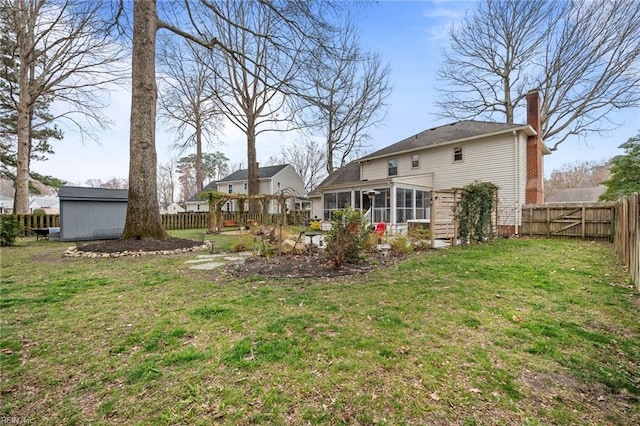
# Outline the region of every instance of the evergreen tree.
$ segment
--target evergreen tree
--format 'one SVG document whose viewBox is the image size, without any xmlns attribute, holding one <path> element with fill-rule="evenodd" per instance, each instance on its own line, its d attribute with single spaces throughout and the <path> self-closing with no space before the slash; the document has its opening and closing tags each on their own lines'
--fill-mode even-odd
<svg viewBox="0 0 640 426">
<path fill-rule="evenodd" d="M 640 192 L 640 131 L 636 136 L 629 139 L 618 147 L 625 150 L 625 154 L 617 156 L 612 159 L 610 168 L 611 178 L 604 182 L 608 189 L 600 196 L 600 200 L 610 201 L 614 201 L 620 197 L 631 194 L 635 192 Z"/>
</svg>

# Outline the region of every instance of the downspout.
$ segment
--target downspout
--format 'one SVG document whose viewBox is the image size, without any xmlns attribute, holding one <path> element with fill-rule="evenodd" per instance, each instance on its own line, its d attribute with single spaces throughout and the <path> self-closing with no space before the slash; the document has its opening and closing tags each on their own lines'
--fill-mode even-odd
<svg viewBox="0 0 640 426">
<path fill-rule="evenodd" d="M 521 206 L 520 201 L 521 194 L 520 193 L 520 153 L 518 143 L 518 136 L 517 131 L 513 131 L 514 140 L 515 172 L 515 208 L 515 235 L 519 235 L 519 226 L 521 214 L 520 210 Z"/>
</svg>

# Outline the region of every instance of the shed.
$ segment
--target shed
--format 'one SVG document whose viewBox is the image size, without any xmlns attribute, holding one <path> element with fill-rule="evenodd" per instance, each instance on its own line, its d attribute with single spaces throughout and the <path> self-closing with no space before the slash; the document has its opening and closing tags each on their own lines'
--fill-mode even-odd
<svg viewBox="0 0 640 426">
<path fill-rule="evenodd" d="M 115 239 L 120 237 L 123 231 L 125 223 L 128 198 L 128 190 L 123 189 L 90 188 L 84 187 L 62 186 L 58 193 L 60 201 L 60 241 L 94 240 Z"/>
</svg>

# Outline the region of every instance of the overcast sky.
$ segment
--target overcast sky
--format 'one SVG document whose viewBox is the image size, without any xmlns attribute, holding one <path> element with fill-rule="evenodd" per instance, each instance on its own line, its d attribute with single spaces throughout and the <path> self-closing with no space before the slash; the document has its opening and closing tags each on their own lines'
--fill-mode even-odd
<svg viewBox="0 0 640 426">
<path fill-rule="evenodd" d="M 371 132 L 371 150 L 378 149 L 430 128 L 448 123 L 435 117 L 436 73 L 447 38 L 446 33 L 451 24 L 461 19 L 465 11 L 474 7 L 473 1 L 435 1 L 380 1 L 362 10 L 359 17 L 362 44 L 369 49 L 378 52 L 391 67 L 393 92 L 388 99 L 388 114 L 383 124 Z M 81 141 L 78 134 L 70 130 L 66 131 L 64 140 L 54 142 L 55 153 L 46 162 L 32 162 L 32 170 L 42 174 L 52 175 L 73 184 L 83 184 L 88 179 L 108 180 L 113 177 L 128 178 L 130 93 L 120 90 L 111 92 L 107 114 L 115 124 L 111 129 L 100 133 L 100 144 L 90 141 Z M 558 150 L 545 158 L 545 175 L 567 163 L 588 160 L 606 160 L 621 152 L 616 148 L 640 130 L 640 108 L 609 117 L 617 122 L 624 122 L 623 126 L 605 137 L 591 137 L 587 140 L 575 138 L 562 143 Z M 233 164 L 246 164 L 246 138 L 234 127 L 228 124 L 219 146 L 209 149 L 223 151 Z M 266 133 L 258 137 L 257 146 L 258 161 L 263 164 L 288 141 L 295 141 L 298 136 L 278 133 Z M 174 137 L 165 132 L 159 123 L 156 141 L 159 162 L 163 163 L 178 155 L 169 148 Z M 519 121 L 524 120 L 523 111 Z"/>
</svg>

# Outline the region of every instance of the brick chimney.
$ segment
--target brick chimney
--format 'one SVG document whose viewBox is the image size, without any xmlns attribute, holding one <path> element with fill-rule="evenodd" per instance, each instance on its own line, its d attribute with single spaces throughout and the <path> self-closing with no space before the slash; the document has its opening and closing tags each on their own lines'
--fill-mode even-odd
<svg viewBox="0 0 640 426">
<path fill-rule="evenodd" d="M 526 94 L 527 114 L 527 124 L 533 127 L 537 134 L 536 136 L 529 136 L 527 143 L 527 171 L 526 204 L 540 204 L 544 203 L 543 181 L 543 152 L 542 135 L 540 111 L 540 100 L 538 91 L 533 90 Z"/>
</svg>

